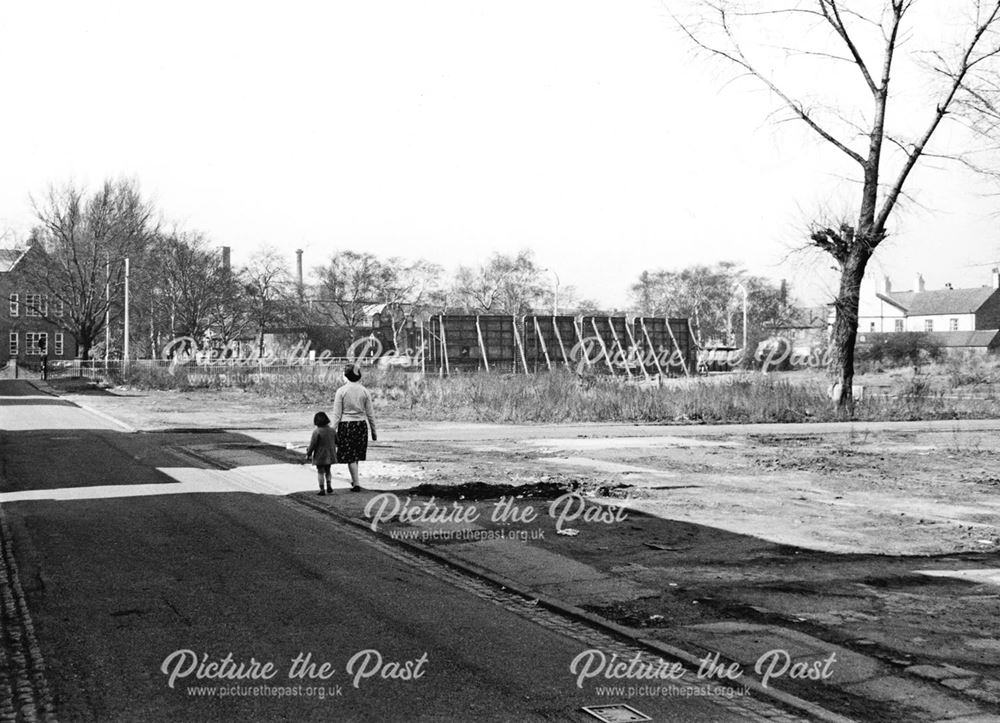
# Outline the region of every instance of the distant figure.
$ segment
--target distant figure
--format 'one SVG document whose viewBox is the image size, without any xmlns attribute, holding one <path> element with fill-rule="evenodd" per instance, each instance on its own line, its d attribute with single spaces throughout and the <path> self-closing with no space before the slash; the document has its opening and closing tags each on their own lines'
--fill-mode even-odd
<svg viewBox="0 0 1000 723">
<path fill-rule="evenodd" d="M 330 426 L 330 420 L 327 414 L 321 411 L 315 414 L 313 422 L 316 428 L 312 434 L 311 440 L 306 452 L 307 461 L 311 460 L 316 467 L 319 486 L 319 495 L 324 495 L 332 492 L 331 481 L 331 466 L 337 459 L 336 433 Z"/>
<path fill-rule="evenodd" d="M 359 366 L 349 363 L 344 373 L 347 382 L 338 389 L 335 395 L 332 424 L 336 433 L 337 459 L 338 463 L 347 464 L 351 477 L 352 491 L 360 491 L 358 463 L 366 459 L 369 425 L 371 429 L 371 440 L 377 440 L 372 403 L 367 389 L 360 383 L 361 375 Z"/>
</svg>

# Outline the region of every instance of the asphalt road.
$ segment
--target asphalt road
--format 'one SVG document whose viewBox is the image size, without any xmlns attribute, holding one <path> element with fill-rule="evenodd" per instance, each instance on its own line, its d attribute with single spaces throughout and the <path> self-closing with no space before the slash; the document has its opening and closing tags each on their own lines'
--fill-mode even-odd
<svg viewBox="0 0 1000 723">
<path fill-rule="evenodd" d="M 179 483 L 163 469 L 197 466 L 182 448 L 212 435 L 126 434 L 110 421 L 56 399 L 41 398 L 23 382 L 0 382 L 0 495 L 22 587 L 42 653 L 58 718 L 65 721 L 348 720 L 397 721 L 594 720 L 579 708 L 623 700 L 599 695 L 594 685 L 615 681 L 589 680 L 580 688 L 569 666 L 590 644 L 539 624 L 438 574 L 396 558 L 291 498 L 239 492 L 157 494 Z M 657 721 L 746 720 L 711 698 L 674 696 L 629 701 Z M 292 665 L 307 658 L 317 678 L 295 675 Z M 120 487 L 143 491 L 140 496 L 111 496 Z"/>
</svg>

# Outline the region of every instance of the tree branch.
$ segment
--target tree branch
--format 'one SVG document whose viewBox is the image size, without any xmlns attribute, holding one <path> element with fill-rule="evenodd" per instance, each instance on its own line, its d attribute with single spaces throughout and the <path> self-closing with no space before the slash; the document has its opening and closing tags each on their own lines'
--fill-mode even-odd
<svg viewBox="0 0 1000 723">
<path fill-rule="evenodd" d="M 973 60 L 973 55 L 981 39 L 997 20 L 1000 10 L 1000 0 L 997 0 L 983 22 L 977 27 L 963 53 L 960 64 L 953 77 L 952 83 L 941 102 L 937 106 L 934 114 L 924 133 L 911 150 L 895 181 L 892 185 L 875 220 L 876 228 L 883 229 L 895 204 L 898 199 L 904 183 L 919 159 L 938 126 L 949 110 L 951 104 L 962 86 L 971 68 L 988 57 L 992 57 L 1000 53 L 1000 48 L 996 48 Z M 910 5 L 899 0 L 893 0 L 894 7 L 901 7 L 900 14 Z"/>
<path fill-rule="evenodd" d="M 715 9 L 719 15 L 719 23 L 733 48 L 732 53 L 710 45 L 700 39 L 683 23 L 674 15 L 674 20 L 691 41 L 707 52 L 722 58 L 740 67 L 763 84 L 773 93 L 778 96 L 789 109 L 823 139 L 847 155 L 863 167 L 866 161 L 860 154 L 850 148 L 817 123 L 809 114 L 802 104 L 792 99 L 768 77 L 761 72 L 747 59 L 726 18 L 726 9 L 718 5 Z"/>
</svg>

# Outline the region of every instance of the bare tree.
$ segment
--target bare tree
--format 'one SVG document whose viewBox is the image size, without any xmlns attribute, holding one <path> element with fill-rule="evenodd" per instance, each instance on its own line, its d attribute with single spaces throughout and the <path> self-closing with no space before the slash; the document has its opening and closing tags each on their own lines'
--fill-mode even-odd
<svg viewBox="0 0 1000 723">
<path fill-rule="evenodd" d="M 217 283 L 219 293 L 214 296 L 209 311 L 210 329 L 213 338 L 224 347 L 247 336 L 255 329 L 255 298 L 247 292 L 251 286 L 245 278 L 246 270 L 230 270 L 223 266 Z"/>
<path fill-rule="evenodd" d="M 383 290 L 390 286 L 393 276 L 392 268 L 370 253 L 360 253 L 353 251 L 341 251 L 334 254 L 327 265 L 317 268 L 316 272 L 319 279 L 320 298 L 316 300 L 319 315 L 334 326 L 346 330 L 350 341 L 355 340 L 358 328 L 366 325 L 370 317 L 372 308 L 383 301 Z"/>
<path fill-rule="evenodd" d="M 691 266 L 678 271 L 658 270 L 641 272 L 638 282 L 630 288 L 633 302 L 641 314 L 690 318 L 698 345 L 723 342 L 733 344 L 742 330 L 742 297 L 738 289 L 741 284 L 748 294 L 748 327 L 758 328 L 767 322 L 777 321 L 786 310 L 786 291 L 763 278 L 749 275 L 736 262 L 724 261 L 711 266 Z"/>
<path fill-rule="evenodd" d="M 486 264 L 476 269 L 460 266 L 455 279 L 455 295 L 460 298 L 465 309 L 471 313 L 526 314 L 544 297 L 545 287 L 541 271 L 536 264 L 530 251 L 523 250 L 513 257 L 497 253 L 493 254 Z"/>
<path fill-rule="evenodd" d="M 216 307 L 220 296 L 224 290 L 222 286 L 224 270 L 221 256 L 201 234 L 175 231 L 160 239 L 160 278 L 169 312 L 171 336 L 188 336 L 198 339 L 204 336 L 211 326 L 212 317 L 211 310 Z"/>
<path fill-rule="evenodd" d="M 134 181 L 104 182 L 103 187 L 88 198 L 83 190 L 70 183 L 61 188 L 50 187 L 45 197 L 39 201 L 31 199 L 38 225 L 32 232 L 33 262 L 25 265 L 25 276 L 44 294 L 31 313 L 41 316 L 72 334 L 77 340 L 79 356 L 86 360 L 97 337 L 105 329 L 106 315 L 115 316 L 121 308 L 126 258 L 141 253 L 156 232 L 152 206 L 142 198 Z"/>
<path fill-rule="evenodd" d="M 999 50 L 1000 0 L 953 0 L 947 3 L 920 3 L 916 0 L 887 0 L 883 2 L 839 0 L 788 0 L 779 6 L 769 0 L 693 0 L 694 14 L 677 20 L 685 34 L 704 52 L 733 66 L 770 92 L 789 115 L 846 158 L 855 170 L 853 179 L 859 183 L 860 195 L 856 220 L 811 228 L 809 242 L 836 259 L 841 275 L 837 296 L 831 372 L 840 384 L 836 402 L 841 407 L 851 406 L 861 281 L 873 252 L 887 236 L 887 226 L 915 166 L 926 156 L 961 158 L 953 148 L 947 156 L 927 148 L 944 119 L 961 108 L 961 100 L 976 97 Z M 902 109 L 902 101 L 890 93 L 890 82 L 909 73 L 925 73 L 924 88 L 930 92 L 922 119 L 914 126 L 914 113 L 899 113 L 904 129 L 899 134 L 886 128 L 889 106 Z M 792 90 L 796 83 L 786 68 L 796 62 L 824 64 L 822 68 L 807 68 L 805 89 Z M 857 93 L 841 84 L 840 70 L 850 70 Z M 825 103 L 817 98 L 827 87 L 836 89 L 835 96 Z M 783 70 L 774 70 L 771 61 L 783 63 Z"/>
<path fill-rule="evenodd" d="M 258 356 L 264 357 L 264 335 L 268 327 L 288 319 L 287 309 L 292 290 L 292 280 L 285 261 L 274 248 L 262 248 L 252 256 L 249 264 L 243 271 L 241 276 L 245 285 L 244 289 L 249 302 L 249 312 L 258 333 Z"/>
<path fill-rule="evenodd" d="M 402 332 L 406 321 L 419 315 L 435 304 L 440 287 L 443 270 L 439 265 L 421 259 L 411 263 L 399 258 L 390 258 L 386 264 L 390 273 L 384 276 L 384 285 L 379 291 L 380 297 L 385 306 L 382 315 L 383 319 L 388 319 L 393 336 L 394 348 L 400 349 Z"/>
</svg>

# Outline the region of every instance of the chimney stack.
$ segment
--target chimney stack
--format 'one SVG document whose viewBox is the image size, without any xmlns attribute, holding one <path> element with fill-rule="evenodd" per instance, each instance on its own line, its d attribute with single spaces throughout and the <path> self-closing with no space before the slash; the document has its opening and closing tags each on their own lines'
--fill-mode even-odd
<svg viewBox="0 0 1000 723">
<path fill-rule="evenodd" d="M 925 281 L 922 274 L 918 273 L 915 278 L 914 291 L 920 293 L 925 292 Z"/>
<path fill-rule="evenodd" d="M 231 270 L 231 248 L 228 246 L 221 246 L 221 259 L 223 271 L 228 274 Z"/>
<path fill-rule="evenodd" d="M 887 274 L 884 278 L 884 293 L 888 295 L 892 293 L 892 283 L 890 278 Z"/>
<path fill-rule="evenodd" d="M 302 258 L 303 250 L 298 248 L 296 251 L 297 263 L 297 282 L 300 288 L 302 287 L 304 283 Z"/>
<path fill-rule="evenodd" d="M 994 267 L 992 270 L 992 285 L 994 289 L 1000 289 L 1000 268 Z"/>
</svg>

